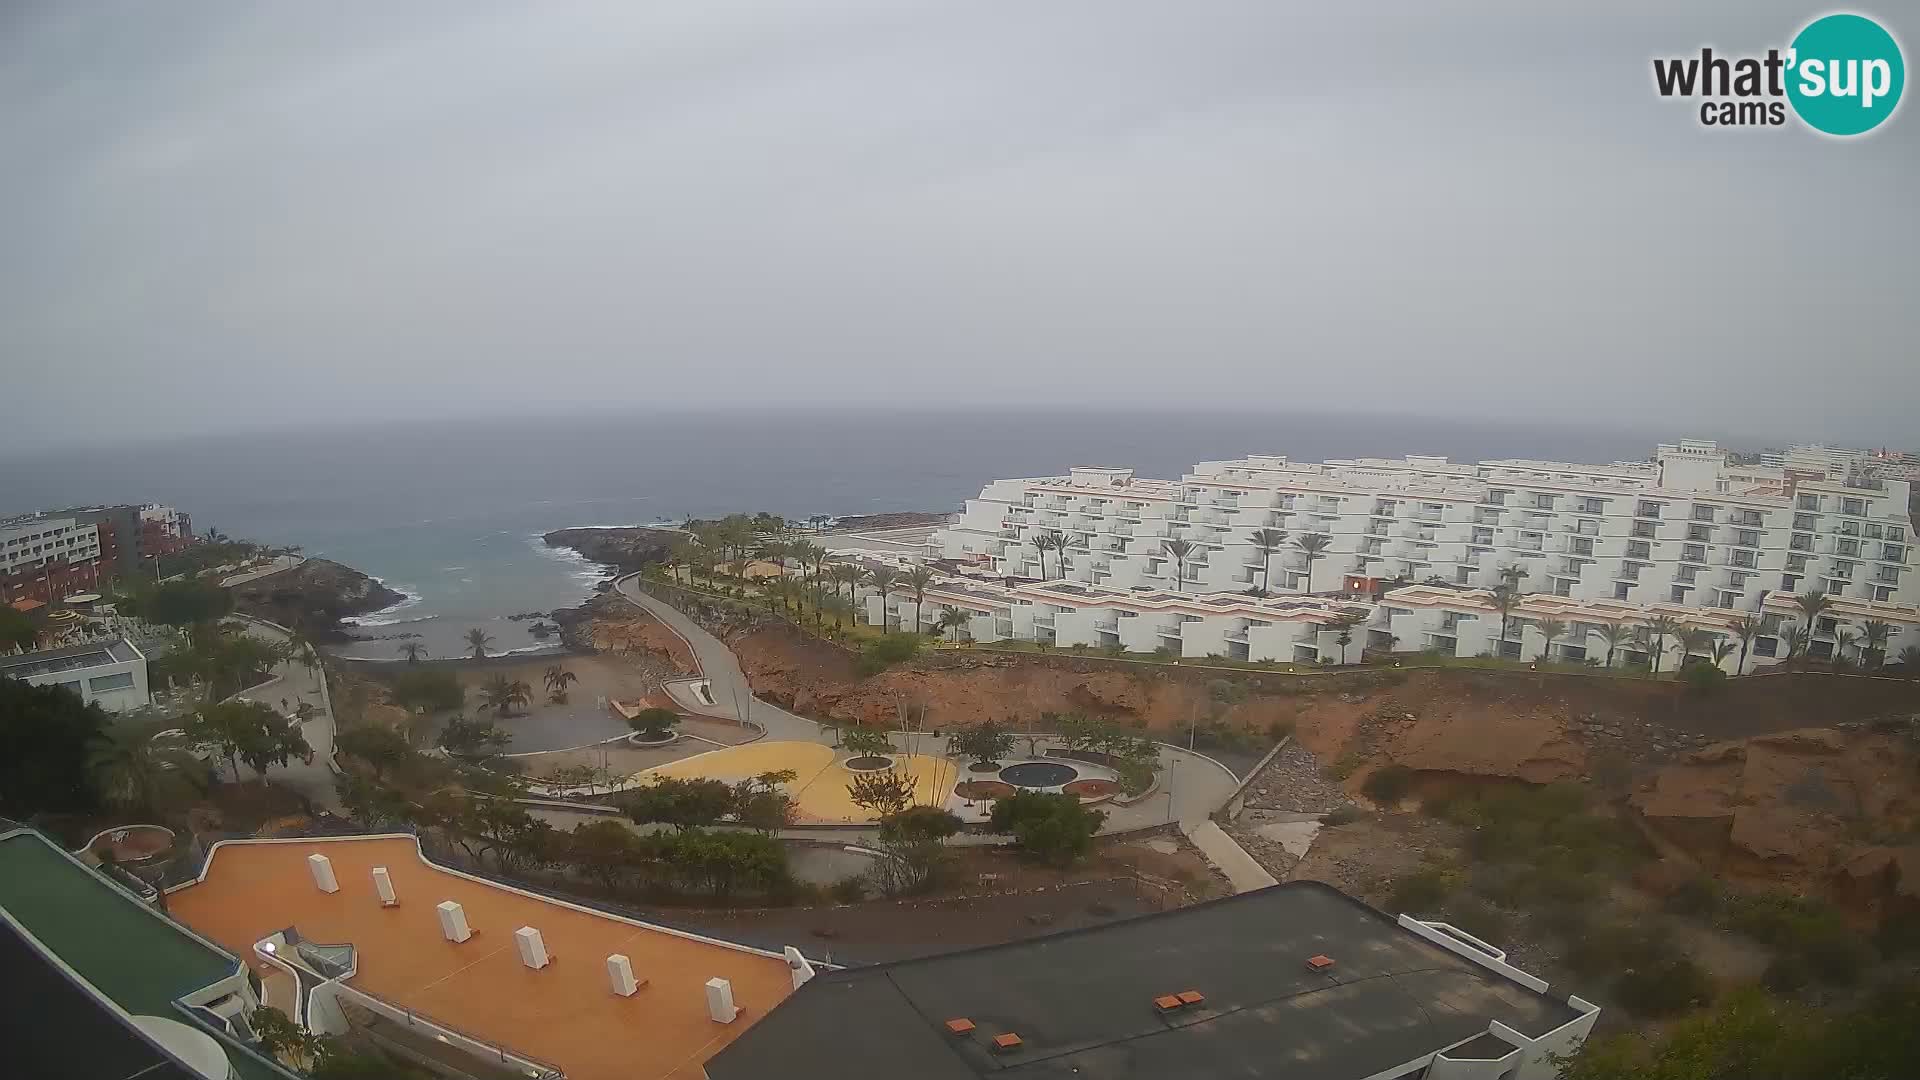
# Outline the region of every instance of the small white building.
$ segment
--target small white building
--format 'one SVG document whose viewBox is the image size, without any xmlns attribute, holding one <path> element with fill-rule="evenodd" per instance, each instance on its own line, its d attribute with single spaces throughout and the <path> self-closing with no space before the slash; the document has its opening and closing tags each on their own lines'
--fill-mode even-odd
<svg viewBox="0 0 1920 1080">
<path fill-rule="evenodd" d="M 0 677 L 19 679 L 33 685 L 60 685 L 76 691 L 86 703 L 97 703 L 105 710 L 117 712 L 140 708 L 150 704 L 146 658 L 128 639 L 120 638 L 107 641 L 0 657 Z"/>
</svg>

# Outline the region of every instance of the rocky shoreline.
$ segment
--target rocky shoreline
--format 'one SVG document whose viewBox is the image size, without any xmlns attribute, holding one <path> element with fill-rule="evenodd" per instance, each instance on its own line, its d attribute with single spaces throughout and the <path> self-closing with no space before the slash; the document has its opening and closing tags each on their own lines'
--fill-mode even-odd
<svg viewBox="0 0 1920 1080">
<path fill-rule="evenodd" d="M 388 608 L 403 601 L 407 597 L 356 569 L 324 558 L 309 558 L 297 566 L 238 585 L 232 593 L 236 610 L 301 630 L 320 641 L 348 640 L 348 635 L 340 627 L 340 620 Z"/>
<path fill-rule="evenodd" d="M 571 549 L 590 560 L 612 566 L 624 571 L 638 570 L 645 564 L 661 560 L 676 542 L 685 539 L 685 534 L 673 530 L 642 527 L 575 527 L 551 531 L 543 535 L 543 541 L 550 547 L 561 547 Z"/>
</svg>

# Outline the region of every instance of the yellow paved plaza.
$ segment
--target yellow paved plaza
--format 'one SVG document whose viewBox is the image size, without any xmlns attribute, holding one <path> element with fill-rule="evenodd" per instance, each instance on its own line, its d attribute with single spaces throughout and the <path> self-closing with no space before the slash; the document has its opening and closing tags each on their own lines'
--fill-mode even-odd
<svg viewBox="0 0 1920 1080">
<path fill-rule="evenodd" d="M 836 760 L 836 751 L 822 744 L 792 741 L 763 741 L 709 752 L 637 773 L 636 782 L 650 777 L 705 778 L 732 783 L 769 772 L 792 770 L 798 777 L 789 788 L 795 798 L 798 823 L 850 824 L 872 822 L 875 816 L 852 802 L 846 790 L 854 775 Z M 943 806 L 958 777 L 958 765 L 949 758 L 894 752 L 895 769 L 912 777 L 916 787 L 915 802 L 924 805 Z"/>
</svg>

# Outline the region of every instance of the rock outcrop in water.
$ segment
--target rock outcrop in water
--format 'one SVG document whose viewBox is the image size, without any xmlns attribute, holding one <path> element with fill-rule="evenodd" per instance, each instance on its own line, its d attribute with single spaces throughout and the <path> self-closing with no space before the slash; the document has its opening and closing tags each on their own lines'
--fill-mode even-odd
<svg viewBox="0 0 1920 1080">
<path fill-rule="evenodd" d="M 676 541 L 684 539 L 684 534 L 672 530 L 641 527 L 578 527 L 557 530 L 544 534 L 543 539 L 548 546 L 569 548 L 594 561 L 608 564 L 624 570 L 638 570 L 642 565 L 662 559 Z"/>
<path fill-rule="evenodd" d="M 376 611 L 401 602 L 406 597 L 356 569 L 326 559 L 312 558 L 293 568 L 250 581 L 234 588 L 235 607 L 242 612 L 306 631 L 320 640 L 345 636 L 337 628 L 340 619 Z"/>
</svg>

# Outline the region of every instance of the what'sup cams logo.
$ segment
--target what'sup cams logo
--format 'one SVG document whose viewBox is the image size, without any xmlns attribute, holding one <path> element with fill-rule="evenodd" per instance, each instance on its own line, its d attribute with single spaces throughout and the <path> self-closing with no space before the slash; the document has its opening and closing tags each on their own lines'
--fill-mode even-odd
<svg viewBox="0 0 1920 1080">
<path fill-rule="evenodd" d="M 1726 57 L 1704 47 L 1697 56 L 1653 59 L 1654 83 L 1661 97 L 1699 99 L 1699 124 L 1710 127 L 1780 126 L 1786 124 L 1789 106 L 1802 123 L 1826 135 L 1844 137 L 1866 134 L 1886 122 L 1898 107 L 1905 81 L 1903 54 L 1893 35 L 1879 23 L 1862 15 L 1844 13 L 1821 16 L 1801 29 L 1786 49 L 1769 49 L 1763 57 Z"/>
</svg>

